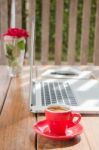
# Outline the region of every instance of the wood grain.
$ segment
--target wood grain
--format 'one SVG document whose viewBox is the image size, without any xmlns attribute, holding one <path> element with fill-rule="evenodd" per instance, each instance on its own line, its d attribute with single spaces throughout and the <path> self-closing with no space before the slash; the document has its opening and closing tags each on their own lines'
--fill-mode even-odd
<svg viewBox="0 0 99 150">
<path fill-rule="evenodd" d="M 22 0 L 16 0 L 15 3 L 15 10 L 16 8 L 15 17 L 16 27 L 18 28 L 22 28 Z"/>
<path fill-rule="evenodd" d="M 96 21 L 95 34 L 94 48 L 95 49 L 94 56 L 94 63 L 95 65 L 99 65 L 99 0 L 97 0 L 97 4 L 96 13 Z"/>
<path fill-rule="evenodd" d="M 7 67 L 1 66 L 0 67 L 0 114 L 1 114 L 3 107 L 6 97 L 7 93 L 9 88 L 10 82 L 11 79 L 9 77 Z"/>
<path fill-rule="evenodd" d="M 48 58 L 49 43 L 49 19 L 50 11 L 49 13 L 50 9 L 50 0 L 42 0 L 42 33 L 41 40 L 42 38 L 41 43 L 41 62 L 43 65 L 47 64 Z"/>
<path fill-rule="evenodd" d="M 35 121 L 35 118 L 33 114 L 29 112 L 29 70 L 25 69 L 22 76 L 19 78 L 14 78 L 11 82 L 10 88 L 4 105 L 2 113 L 0 117 L 0 149 L 3 150 L 34 150 L 35 148 L 35 134 L 32 129 L 32 126 Z"/>
<path fill-rule="evenodd" d="M 67 60 L 68 58 L 68 63 L 72 65 L 75 63 L 75 51 L 76 37 L 76 32 L 77 18 L 77 4 L 78 0 L 70 0 L 70 4 L 69 15 L 69 30 L 68 45 L 68 55 Z"/>
<path fill-rule="evenodd" d="M 36 2 L 35 0 L 29 0 L 29 5 L 27 9 L 29 9 L 29 14 L 27 18 L 27 31 L 29 32 L 29 36 L 31 37 L 32 27 L 32 22 L 35 16 Z M 27 40 L 27 48 L 29 55 L 30 57 L 31 55 L 31 45 L 30 47 L 31 43 L 30 39 L 29 37 Z"/>
<path fill-rule="evenodd" d="M 86 65 L 87 64 L 88 54 L 89 40 L 89 31 L 90 27 L 89 24 L 90 26 L 90 21 L 91 7 L 91 0 L 84 0 L 83 3 L 84 1 L 83 8 L 83 12 L 82 23 L 82 27 L 81 42 L 81 46 L 80 53 L 81 51 L 81 56 L 80 60 L 82 65 Z"/>
<path fill-rule="evenodd" d="M 97 150 L 97 149 L 99 145 L 99 139 L 98 141 L 99 133 L 99 129 L 98 131 L 99 123 L 99 118 L 98 120 L 99 116 L 98 114 L 97 116 L 95 115 L 91 116 L 87 117 L 89 116 L 87 116 L 83 118 L 83 123 L 86 137 L 87 137 L 89 144 L 90 149 L 93 150 Z"/>
<path fill-rule="evenodd" d="M 0 34 L 2 34 L 6 32 L 8 28 L 8 5 L 7 7 L 8 3 L 8 0 L 0 0 Z M 6 64 L 6 60 L 4 50 L 3 40 L 3 36 L 0 36 L 0 64 Z"/>
<path fill-rule="evenodd" d="M 56 28 L 55 35 L 55 64 L 57 65 L 61 64 L 61 60 L 62 48 L 62 38 L 63 24 L 63 15 L 64 1 L 63 0 L 59 1 L 61 0 L 56 0 L 56 26 L 55 30 Z"/>
</svg>

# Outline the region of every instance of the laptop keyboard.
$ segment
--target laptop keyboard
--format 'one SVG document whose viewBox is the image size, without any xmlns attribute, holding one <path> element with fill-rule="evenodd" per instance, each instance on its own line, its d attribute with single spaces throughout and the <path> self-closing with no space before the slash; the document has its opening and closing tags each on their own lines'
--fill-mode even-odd
<svg viewBox="0 0 99 150">
<path fill-rule="evenodd" d="M 75 97 L 69 84 L 70 83 L 58 82 L 54 81 L 56 82 L 41 82 L 41 95 L 42 105 L 45 106 L 49 105 L 50 104 L 62 104 L 73 106 L 77 106 L 77 101 Z"/>
</svg>

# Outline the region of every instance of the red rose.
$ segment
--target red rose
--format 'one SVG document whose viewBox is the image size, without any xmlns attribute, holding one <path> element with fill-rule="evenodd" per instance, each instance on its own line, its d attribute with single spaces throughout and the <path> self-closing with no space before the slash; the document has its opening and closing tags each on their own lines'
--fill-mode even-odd
<svg viewBox="0 0 99 150">
<path fill-rule="evenodd" d="M 25 38 L 29 36 L 26 30 L 25 29 L 13 28 L 9 28 L 7 32 L 4 34 L 2 35 L 7 36 L 5 35 L 16 37 L 18 38 L 25 37 Z"/>
</svg>

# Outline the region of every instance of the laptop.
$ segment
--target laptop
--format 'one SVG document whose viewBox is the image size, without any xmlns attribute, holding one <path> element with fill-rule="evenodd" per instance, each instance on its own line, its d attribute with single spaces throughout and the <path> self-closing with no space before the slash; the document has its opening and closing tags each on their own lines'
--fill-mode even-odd
<svg viewBox="0 0 99 150">
<path fill-rule="evenodd" d="M 69 77 L 69 78 L 46 78 L 43 77 L 42 80 L 34 80 L 33 74 L 33 70 L 32 66 L 36 64 L 34 63 L 33 65 L 34 51 L 34 35 L 35 27 L 34 22 L 36 21 L 33 21 L 32 26 L 33 30 L 32 28 L 31 47 L 32 49 L 31 54 L 31 58 L 30 85 L 30 111 L 34 113 L 43 113 L 48 105 L 53 104 L 66 105 L 64 106 L 68 105 L 75 111 L 77 111 L 83 114 L 99 114 L 99 83 L 97 80 L 88 78 L 81 78 L 81 79 L 76 77 L 76 78 Z M 59 74 L 59 71 L 58 72 Z"/>
<path fill-rule="evenodd" d="M 75 111 L 82 113 L 86 114 L 84 113 L 90 114 L 99 113 L 99 83 L 97 80 L 91 79 L 88 80 L 84 79 L 78 80 L 80 79 L 65 79 L 61 80 L 53 79 L 43 79 L 45 80 L 37 81 L 32 81 L 31 97 L 30 110 L 35 113 L 42 112 L 44 112 L 45 108 L 49 105 L 52 104 L 69 105 Z"/>
</svg>

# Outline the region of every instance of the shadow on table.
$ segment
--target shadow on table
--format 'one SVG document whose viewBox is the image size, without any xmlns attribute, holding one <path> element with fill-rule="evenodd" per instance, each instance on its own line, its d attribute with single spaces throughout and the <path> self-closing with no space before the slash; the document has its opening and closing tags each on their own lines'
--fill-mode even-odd
<svg viewBox="0 0 99 150">
<path fill-rule="evenodd" d="M 37 147 L 40 149 L 44 149 L 57 148 L 63 148 L 72 146 L 77 144 L 81 141 L 81 137 L 79 136 L 78 136 L 74 138 L 69 140 L 59 141 L 48 139 L 44 137 L 38 136 L 37 141 Z"/>
</svg>

